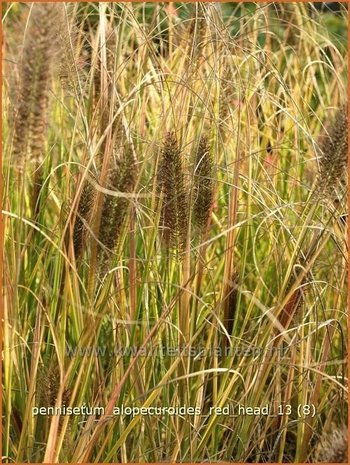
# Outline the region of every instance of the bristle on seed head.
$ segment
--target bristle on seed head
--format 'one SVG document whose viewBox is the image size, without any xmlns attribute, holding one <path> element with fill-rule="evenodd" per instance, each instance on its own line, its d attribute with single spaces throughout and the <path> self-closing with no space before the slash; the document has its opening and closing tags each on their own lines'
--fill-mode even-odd
<svg viewBox="0 0 350 465">
<path fill-rule="evenodd" d="M 214 190 L 213 169 L 214 165 L 212 156 L 210 150 L 210 146 L 207 137 L 201 136 L 196 153 L 194 176 L 194 194 L 193 215 L 194 221 L 200 231 L 203 231 L 208 222 L 213 202 Z"/>
<path fill-rule="evenodd" d="M 348 140 L 348 123 L 347 104 L 344 105 L 338 109 L 333 120 L 325 133 L 320 137 L 319 144 L 320 167 L 319 180 L 319 187 L 321 191 L 330 194 L 339 186 L 346 183 L 347 177 Z"/>
<path fill-rule="evenodd" d="M 160 220 L 162 240 L 167 248 L 183 249 L 185 242 L 188 224 L 187 199 L 185 191 L 185 186 L 182 162 L 181 151 L 176 137 L 174 132 L 168 132 L 163 142 L 160 164 L 158 172 L 157 181 L 158 192 L 161 198 L 161 216 Z"/>
</svg>

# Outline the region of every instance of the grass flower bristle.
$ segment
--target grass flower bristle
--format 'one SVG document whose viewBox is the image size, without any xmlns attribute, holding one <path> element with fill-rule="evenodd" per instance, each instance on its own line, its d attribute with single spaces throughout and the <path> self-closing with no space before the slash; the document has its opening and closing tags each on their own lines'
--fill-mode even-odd
<svg viewBox="0 0 350 465">
<path fill-rule="evenodd" d="M 201 136 L 196 154 L 194 177 L 193 213 L 193 218 L 199 230 L 203 231 L 207 225 L 213 203 L 214 193 L 214 165 L 209 143 L 207 137 Z"/>
<path fill-rule="evenodd" d="M 337 110 L 333 120 L 325 132 L 320 138 L 319 146 L 320 152 L 320 166 L 319 185 L 322 190 L 329 193 L 333 192 L 339 186 L 346 183 L 347 179 L 348 142 L 348 123 L 347 104 L 345 104 Z"/>
<path fill-rule="evenodd" d="M 98 250 L 99 261 L 103 269 L 105 270 L 117 245 L 122 233 L 131 203 L 133 199 L 122 195 L 134 193 L 137 177 L 137 170 L 136 163 L 131 146 L 127 145 L 123 150 L 120 159 L 116 153 L 113 161 L 115 165 L 109 169 L 106 184 L 106 188 L 115 192 L 116 195 L 105 194 L 103 202 L 99 238 L 100 243 Z"/>
<path fill-rule="evenodd" d="M 341 427 L 337 427 L 331 432 L 322 435 L 316 449 L 316 453 L 315 462 L 320 463 L 348 463 L 348 430 L 346 426 Z"/>
<path fill-rule="evenodd" d="M 161 212 L 160 223 L 162 240 L 167 248 L 173 248 L 182 250 L 185 244 L 188 221 L 188 207 L 184 179 L 182 155 L 176 138 L 174 132 L 169 132 L 166 136 L 163 144 L 159 169 L 157 179 L 158 192 L 161 197 Z"/>
<path fill-rule="evenodd" d="M 33 3 L 30 14 L 28 29 L 26 33 L 19 73 L 19 86 L 17 98 L 17 106 L 14 125 L 13 156 L 18 170 L 23 170 L 23 164 L 27 161 L 39 164 L 43 161 L 45 152 L 45 142 L 48 123 L 49 101 L 50 92 L 52 85 L 53 71 L 59 60 L 60 47 L 59 30 L 63 22 L 63 5 L 51 3 Z"/>
<path fill-rule="evenodd" d="M 90 181 L 86 180 L 83 185 L 80 197 L 76 216 L 74 224 L 73 233 L 73 244 L 75 256 L 77 260 L 81 255 L 86 239 L 86 225 L 89 223 L 92 212 L 92 208 L 94 200 L 94 188 Z"/>
</svg>

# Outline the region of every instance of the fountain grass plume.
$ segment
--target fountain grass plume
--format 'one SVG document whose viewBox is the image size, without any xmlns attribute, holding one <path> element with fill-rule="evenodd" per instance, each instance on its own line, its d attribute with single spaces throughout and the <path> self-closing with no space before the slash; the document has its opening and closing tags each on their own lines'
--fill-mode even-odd
<svg viewBox="0 0 350 465">
<path fill-rule="evenodd" d="M 199 141 L 196 155 L 194 177 L 194 193 L 193 214 L 193 218 L 196 225 L 201 232 L 204 230 L 207 225 L 213 203 L 214 191 L 214 182 L 213 177 L 214 171 L 213 167 L 214 167 L 213 159 L 207 137 L 202 136 Z"/>
<path fill-rule="evenodd" d="M 49 98 L 54 70 L 59 61 L 60 49 L 60 36 L 59 31 L 64 19 L 64 6 L 52 3 L 34 3 L 31 9 L 30 16 L 21 59 L 19 66 L 19 86 L 15 114 L 13 144 L 13 156 L 18 170 L 22 172 L 25 161 L 34 162 L 37 166 L 44 160 L 46 133 L 48 124 Z"/>
<path fill-rule="evenodd" d="M 127 145 L 122 151 L 122 155 L 119 157 L 115 155 L 114 160 L 114 165 L 109 169 L 106 182 L 106 188 L 122 195 L 113 195 L 105 194 L 103 202 L 100 229 L 99 235 L 98 258 L 101 269 L 105 272 L 110 261 L 112 255 L 115 250 L 122 235 L 123 229 L 127 218 L 131 199 L 122 194 L 132 194 L 135 188 L 137 177 L 136 161 L 131 146 Z"/>
<path fill-rule="evenodd" d="M 347 104 L 343 104 L 337 111 L 332 122 L 329 125 L 324 134 L 320 137 L 319 144 L 320 158 L 319 188 L 331 196 L 335 189 L 341 185 L 346 183 L 347 179 L 348 140 L 348 125 Z"/>
<path fill-rule="evenodd" d="M 157 179 L 158 192 L 161 197 L 161 213 L 160 222 L 162 239 L 167 249 L 171 248 L 183 250 L 186 240 L 188 217 L 187 209 L 188 209 L 185 187 L 184 176 L 180 148 L 174 132 L 169 132 L 166 136 L 162 146 L 161 159 Z"/>
<path fill-rule="evenodd" d="M 332 432 L 322 435 L 320 440 L 316 448 L 315 462 L 322 463 L 348 463 L 348 433 L 347 428 L 344 426 L 335 428 Z"/>
</svg>

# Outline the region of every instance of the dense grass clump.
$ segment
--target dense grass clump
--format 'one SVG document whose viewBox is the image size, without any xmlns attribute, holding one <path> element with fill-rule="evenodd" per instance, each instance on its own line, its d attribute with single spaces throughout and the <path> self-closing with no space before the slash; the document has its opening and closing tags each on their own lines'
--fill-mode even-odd
<svg viewBox="0 0 350 465">
<path fill-rule="evenodd" d="M 347 5 L 340 5 L 336 15 L 304 3 L 151 3 L 79 2 L 55 4 L 4 3 L 3 155 L 4 281 L 3 338 L 3 461 L 10 463 L 73 463 L 202 462 L 294 463 L 345 460 L 347 317 L 347 146 Z M 61 415 L 35 414 L 36 407 L 61 409 Z M 67 410 L 84 406 L 89 410 L 72 414 Z"/>
</svg>

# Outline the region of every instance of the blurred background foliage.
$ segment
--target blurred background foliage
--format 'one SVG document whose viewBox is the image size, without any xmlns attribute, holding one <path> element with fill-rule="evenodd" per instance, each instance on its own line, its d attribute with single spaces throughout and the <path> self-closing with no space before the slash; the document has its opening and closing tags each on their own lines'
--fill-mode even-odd
<svg viewBox="0 0 350 465">
<path fill-rule="evenodd" d="M 328 33 L 332 42 L 339 42 L 345 49 L 347 46 L 347 7 L 346 3 L 334 2 L 310 2 L 305 5 L 305 10 L 309 15 L 311 21 L 316 14 L 322 13 L 321 20 L 321 24 Z M 216 2 L 217 7 L 220 8 L 223 18 L 231 22 L 231 33 L 238 36 L 240 28 L 240 21 L 243 19 L 248 20 L 253 17 L 257 9 L 266 7 L 265 3 L 261 5 L 251 2 Z M 287 22 L 293 20 L 294 10 L 292 3 L 285 3 L 281 4 L 271 2 L 268 6 L 267 10 L 270 18 L 272 28 L 271 31 L 283 39 L 284 29 L 280 22 L 284 17 Z M 163 32 L 167 30 L 167 17 L 162 7 L 168 5 L 163 2 L 140 2 L 140 14 L 146 23 L 151 23 L 156 9 L 159 9 L 158 14 L 164 15 Z M 90 2 L 85 4 L 81 3 L 81 18 L 87 18 L 90 26 L 93 27 L 98 23 L 98 2 Z M 176 2 L 168 4 L 179 14 L 180 19 L 185 20 L 192 17 L 195 9 L 195 5 L 190 3 Z M 16 18 L 21 13 L 21 2 L 3 2 L 3 16 L 8 14 Z M 259 33 L 259 40 L 263 45 L 267 31 L 262 30 Z"/>
</svg>

